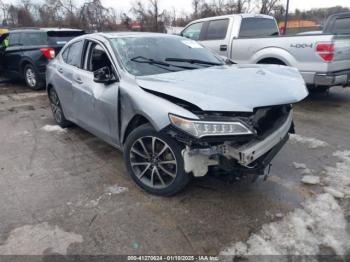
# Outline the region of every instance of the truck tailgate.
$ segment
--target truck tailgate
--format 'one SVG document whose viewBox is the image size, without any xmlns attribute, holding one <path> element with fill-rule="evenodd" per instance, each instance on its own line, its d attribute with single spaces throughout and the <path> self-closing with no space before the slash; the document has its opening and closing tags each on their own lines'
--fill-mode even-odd
<svg viewBox="0 0 350 262">
<path fill-rule="evenodd" d="M 344 71 L 345 70 L 350 70 L 350 35 L 337 35 L 339 36 L 334 36 L 334 44 L 335 48 L 334 57 L 333 61 L 329 64 L 329 71 L 332 72 Z"/>
</svg>

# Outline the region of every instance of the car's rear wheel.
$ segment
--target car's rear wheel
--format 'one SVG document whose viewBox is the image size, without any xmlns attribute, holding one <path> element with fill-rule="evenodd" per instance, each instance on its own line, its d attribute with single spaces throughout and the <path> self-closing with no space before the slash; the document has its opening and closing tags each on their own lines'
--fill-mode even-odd
<svg viewBox="0 0 350 262">
<path fill-rule="evenodd" d="M 63 128 L 70 126 L 72 123 L 65 118 L 60 101 L 58 96 L 57 93 L 53 87 L 49 89 L 49 96 L 50 104 L 53 114 L 55 120 L 57 124 Z"/>
<path fill-rule="evenodd" d="M 27 64 L 24 68 L 23 72 L 24 74 L 24 78 L 27 86 L 32 89 L 34 90 L 38 90 L 43 89 L 45 85 L 44 82 L 39 76 L 33 65 L 29 64 Z"/>
<path fill-rule="evenodd" d="M 150 125 L 146 124 L 137 128 L 130 134 L 125 143 L 124 158 L 125 164 L 129 173 L 135 182 L 143 189 L 152 194 L 163 196 L 170 196 L 175 194 L 184 189 L 190 180 L 190 175 L 185 172 L 184 167 L 183 158 L 181 153 L 182 149 L 178 143 L 169 137 L 154 130 Z"/>
</svg>

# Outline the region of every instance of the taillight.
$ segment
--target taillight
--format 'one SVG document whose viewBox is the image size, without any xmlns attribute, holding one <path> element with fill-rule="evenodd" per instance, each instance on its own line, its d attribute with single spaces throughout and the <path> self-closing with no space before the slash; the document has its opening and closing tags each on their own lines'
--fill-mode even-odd
<svg viewBox="0 0 350 262">
<path fill-rule="evenodd" d="M 331 62 L 334 58 L 335 45 L 332 43 L 318 43 L 316 47 L 316 52 L 320 55 L 323 60 L 327 62 Z"/>
<path fill-rule="evenodd" d="M 45 57 L 50 60 L 54 58 L 55 56 L 55 50 L 52 48 L 41 48 L 40 50 Z"/>
</svg>

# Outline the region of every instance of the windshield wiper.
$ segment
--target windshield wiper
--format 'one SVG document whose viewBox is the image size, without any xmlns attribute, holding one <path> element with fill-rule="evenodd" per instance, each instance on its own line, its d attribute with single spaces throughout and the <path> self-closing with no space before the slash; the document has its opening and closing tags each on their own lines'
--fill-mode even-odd
<svg viewBox="0 0 350 262">
<path fill-rule="evenodd" d="M 184 62 L 194 64 L 198 64 L 218 66 L 223 65 L 222 63 L 218 63 L 207 61 L 195 59 L 176 58 L 166 58 L 165 61 L 170 62 Z"/>
<path fill-rule="evenodd" d="M 156 60 L 149 58 L 147 58 L 142 56 L 138 56 L 131 59 L 130 60 L 137 63 L 144 63 L 154 65 L 159 65 L 167 67 L 175 67 L 183 69 L 191 70 L 193 69 L 197 69 L 199 68 L 193 67 L 183 66 L 175 65 L 168 63 Z"/>
</svg>

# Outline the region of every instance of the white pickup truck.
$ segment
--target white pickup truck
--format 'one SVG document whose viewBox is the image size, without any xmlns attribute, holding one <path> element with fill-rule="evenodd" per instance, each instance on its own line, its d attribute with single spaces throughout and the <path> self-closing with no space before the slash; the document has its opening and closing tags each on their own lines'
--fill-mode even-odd
<svg viewBox="0 0 350 262">
<path fill-rule="evenodd" d="M 336 15 L 329 18 L 323 31 L 306 34 L 291 36 L 280 36 L 278 25 L 273 17 L 264 15 L 244 14 L 231 15 L 207 18 L 194 21 L 187 25 L 181 33 L 181 35 L 197 41 L 204 46 L 213 50 L 219 54 L 231 58 L 235 63 L 266 64 L 277 64 L 291 66 L 299 69 L 307 85 L 312 89 L 325 90 L 333 86 L 348 86 L 350 82 L 350 13 L 345 13 Z"/>
</svg>

